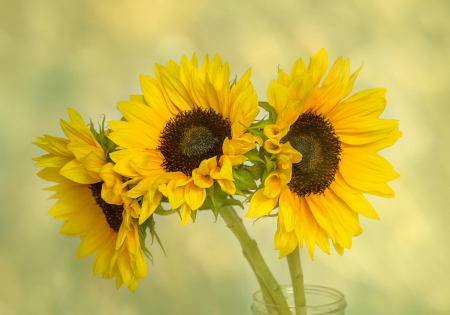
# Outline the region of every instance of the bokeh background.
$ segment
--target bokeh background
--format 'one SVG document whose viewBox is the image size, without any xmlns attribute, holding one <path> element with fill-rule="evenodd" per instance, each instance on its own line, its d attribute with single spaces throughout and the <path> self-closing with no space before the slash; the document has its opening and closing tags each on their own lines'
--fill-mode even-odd
<svg viewBox="0 0 450 315">
<path fill-rule="evenodd" d="M 443 0 L 298 1 L 130 0 L 85 0 L 71 1 L 49 0 L 1 0 L 0 5 L 0 135 L 1 207 L 0 230 L 0 314 L 110 314 L 207 315 L 250 314 L 251 295 L 259 286 L 242 256 L 238 243 L 220 219 L 216 224 L 211 214 L 202 212 L 195 223 L 182 228 L 178 216 L 157 218 L 157 228 L 167 251 L 167 258 L 158 246 L 149 246 L 155 258 L 154 266 L 149 265 L 147 279 L 140 282 L 137 294 L 132 294 L 124 287 L 116 291 L 113 281 L 91 276 L 93 256 L 82 260 L 74 259 L 79 240 L 57 234 L 61 224 L 46 214 L 53 202 L 46 200 L 50 193 L 41 190 L 49 184 L 37 177 L 32 159 L 44 152 L 31 144 L 35 136 L 46 134 L 62 136 L 59 118 L 69 119 L 65 108 L 76 108 L 86 120 L 90 116 L 95 120 L 105 113 L 110 120 L 119 118 L 115 103 L 139 92 L 138 74 L 153 74 L 153 65 L 172 59 L 178 62 L 183 54 L 214 55 L 217 51 L 231 66 L 231 74 L 241 76 L 247 68 L 252 67 L 252 81 L 261 100 L 266 100 L 266 88 L 270 80 L 276 77 L 278 66 L 289 69 L 297 58 L 302 57 L 306 60 L 322 47 L 326 48 L 331 63 L 341 55 L 350 58 L 353 72 L 364 62 L 364 66 L 355 85 L 354 91 L 375 87 L 386 87 L 388 104 L 384 117 L 399 119 L 404 135 L 396 145 L 381 152 L 402 176 L 391 185 L 396 192 L 396 199 L 369 198 L 380 214 L 381 221 L 360 220 L 365 233 L 355 239 L 353 248 L 341 257 L 334 252 L 329 256 L 316 249 L 316 258 L 312 262 L 305 250 L 301 250 L 306 283 L 328 286 L 345 293 L 348 303 L 347 315 L 409 314 L 450 314 L 450 228 L 450 163 L 449 94 L 450 62 L 450 2 Z M 276 226 L 275 219 L 254 221 L 245 219 L 249 232 L 257 239 L 262 251 L 280 283 L 290 283 L 286 260 L 277 260 L 278 253 L 273 250 L 273 236 Z"/>
</svg>

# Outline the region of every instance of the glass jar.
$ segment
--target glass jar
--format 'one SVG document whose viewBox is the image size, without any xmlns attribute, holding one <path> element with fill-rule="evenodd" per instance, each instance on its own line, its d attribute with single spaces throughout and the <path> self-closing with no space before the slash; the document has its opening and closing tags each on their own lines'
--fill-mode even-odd
<svg viewBox="0 0 450 315">
<path fill-rule="evenodd" d="M 344 315 L 346 306 L 345 296 L 338 291 L 330 288 L 319 286 L 309 285 L 305 285 L 306 307 L 297 308 L 297 313 L 294 301 L 294 292 L 291 285 L 281 286 L 281 289 L 286 298 L 289 307 L 285 307 L 266 304 L 261 291 L 257 291 L 253 296 L 253 303 L 251 309 L 254 315 L 268 315 L 289 314 L 289 312 L 293 315 Z"/>
</svg>

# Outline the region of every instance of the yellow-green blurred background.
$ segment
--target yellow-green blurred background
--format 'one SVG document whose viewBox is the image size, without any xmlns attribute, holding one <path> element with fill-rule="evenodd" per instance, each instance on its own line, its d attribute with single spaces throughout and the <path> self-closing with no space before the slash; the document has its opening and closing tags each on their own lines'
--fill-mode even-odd
<svg viewBox="0 0 450 315">
<path fill-rule="evenodd" d="M 261 100 L 266 100 L 266 86 L 277 75 L 277 67 L 290 68 L 297 58 L 302 57 L 306 60 L 322 47 L 326 48 L 331 62 L 341 55 L 350 58 L 353 72 L 364 62 L 364 66 L 355 85 L 354 91 L 375 87 L 387 87 L 388 106 L 383 116 L 398 119 L 404 135 L 395 146 L 382 152 L 402 176 L 391 185 L 396 192 L 396 199 L 370 198 L 381 216 L 381 222 L 360 219 L 365 233 L 355 239 L 353 248 L 341 257 L 334 252 L 329 256 L 317 249 L 315 261 L 311 261 L 305 250 L 301 250 L 306 283 L 329 286 L 346 294 L 349 315 L 405 314 L 450 314 L 450 209 L 450 148 L 449 84 L 450 74 L 450 2 L 446 0 L 295 1 L 123 0 L 1 0 L 0 5 L 0 133 L 1 207 L 0 230 L 0 314 L 108 314 L 207 315 L 250 314 L 251 294 L 258 289 L 256 280 L 242 256 L 238 244 L 221 220 L 215 223 L 211 214 L 202 212 L 195 223 L 182 228 L 178 216 L 157 218 L 157 228 L 167 251 L 167 258 L 158 246 L 149 246 L 155 258 L 154 266 L 149 265 L 147 278 L 140 283 L 136 294 L 132 294 L 124 287 L 116 291 L 113 281 L 91 276 L 93 257 L 74 260 L 79 240 L 57 234 L 61 224 L 46 214 L 53 202 L 45 199 L 51 194 L 41 190 L 49 184 L 38 178 L 31 159 L 44 153 L 31 144 L 35 136 L 46 134 L 62 136 L 58 119 L 68 119 L 66 108 L 75 108 L 87 120 L 90 115 L 96 121 L 103 112 L 110 119 L 120 118 L 115 103 L 139 92 L 138 74 L 153 74 L 153 65 L 172 59 L 178 62 L 183 54 L 214 55 L 217 51 L 230 65 L 233 78 L 252 66 L 252 81 Z M 275 219 L 261 220 L 254 224 L 247 218 L 245 224 L 256 239 L 280 283 L 286 284 L 290 281 L 286 261 L 277 259 L 278 254 L 273 248 L 273 236 L 276 226 Z"/>
</svg>

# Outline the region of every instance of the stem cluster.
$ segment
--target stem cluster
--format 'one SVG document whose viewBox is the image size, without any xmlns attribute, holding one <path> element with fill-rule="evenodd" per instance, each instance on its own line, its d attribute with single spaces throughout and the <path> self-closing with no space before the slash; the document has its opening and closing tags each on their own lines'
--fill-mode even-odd
<svg viewBox="0 0 450 315">
<path fill-rule="evenodd" d="M 249 263 L 256 276 L 269 312 L 270 314 L 279 315 L 292 315 L 285 297 L 280 286 L 269 269 L 263 258 L 255 240 L 250 237 L 241 219 L 236 212 L 231 206 L 223 206 L 219 213 L 226 223 L 228 228 L 230 229 L 240 242 L 244 256 Z M 297 246 L 296 250 L 287 256 L 294 291 L 296 314 L 307 314 L 304 312 L 305 302 L 305 298 L 303 280 L 303 275 L 300 263 L 299 251 Z"/>
</svg>

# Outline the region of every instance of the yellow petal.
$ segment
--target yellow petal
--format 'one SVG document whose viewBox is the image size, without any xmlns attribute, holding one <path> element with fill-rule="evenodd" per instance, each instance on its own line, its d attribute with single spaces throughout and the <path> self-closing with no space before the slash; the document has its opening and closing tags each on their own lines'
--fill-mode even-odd
<svg viewBox="0 0 450 315">
<path fill-rule="evenodd" d="M 54 137 L 49 135 L 44 135 L 44 137 L 36 137 L 38 141 L 33 143 L 34 144 L 52 154 L 64 157 L 71 156 L 73 156 L 73 154 L 68 148 L 67 150 L 67 146 L 70 142 L 69 140 L 58 137 Z"/>
<path fill-rule="evenodd" d="M 151 176 L 162 174 L 164 170 L 162 166 L 163 162 L 163 157 L 159 154 L 148 153 L 146 154 L 137 155 L 137 156 L 130 159 L 130 166 L 134 168 L 139 174 L 146 177 Z"/>
<path fill-rule="evenodd" d="M 274 209 L 278 201 L 278 197 L 274 198 L 268 198 L 268 197 L 264 195 L 264 191 L 263 189 L 259 189 L 252 197 L 249 210 L 245 216 L 246 217 L 252 217 L 257 218 L 261 217 L 265 215 Z"/>
<path fill-rule="evenodd" d="M 192 109 L 194 106 L 189 94 L 184 86 L 178 78 L 168 72 L 167 69 L 161 68 L 161 77 L 164 88 L 173 103 L 177 106 L 179 110 L 183 111 Z"/>
<path fill-rule="evenodd" d="M 334 121 L 348 117 L 371 117 L 375 118 L 379 116 L 384 110 L 387 102 L 385 98 L 386 93 L 386 89 L 382 88 L 374 88 L 372 89 L 364 90 L 356 93 L 340 103 L 336 105 L 330 113 L 330 116 L 332 116 Z"/>
<path fill-rule="evenodd" d="M 282 182 L 281 184 L 280 174 L 278 170 L 275 170 L 270 173 L 266 179 L 264 185 L 265 183 L 264 191 L 264 195 L 269 198 L 274 198 L 278 196 L 281 192 L 281 190 L 283 187 Z"/>
<path fill-rule="evenodd" d="M 139 78 L 142 91 L 145 99 L 149 106 L 153 108 L 158 114 L 158 115 L 163 121 L 167 121 L 173 114 L 178 112 L 174 107 L 172 103 L 168 104 L 162 88 L 161 84 L 154 79 L 149 76 L 144 75 L 140 75 Z"/>
<path fill-rule="evenodd" d="M 118 102 L 117 105 L 118 110 L 119 110 L 128 122 L 140 125 L 144 128 L 149 129 L 149 132 L 159 132 L 165 127 L 166 121 L 163 119 L 155 119 L 158 115 L 156 111 L 152 108 L 146 105 L 138 103 L 128 102 Z"/>
<path fill-rule="evenodd" d="M 110 162 L 110 163 L 105 164 L 101 169 L 99 173 L 100 176 L 102 180 L 103 180 L 107 187 L 112 187 L 115 185 L 116 181 L 122 181 L 122 176 L 117 173 L 113 170 L 114 166 L 114 164 Z"/>
<path fill-rule="evenodd" d="M 269 153 L 276 154 L 280 153 L 282 148 L 278 140 L 274 139 L 269 139 L 264 143 L 264 147 Z"/>
<path fill-rule="evenodd" d="M 291 96 L 290 99 L 298 99 L 303 101 L 303 110 L 304 112 L 310 108 L 313 102 L 314 94 L 314 88 L 311 76 L 308 72 L 304 72 L 304 73 L 300 75 L 289 85 L 288 89 Z"/>
<path fill-rule="evenodd" d="M 266 126 L 264 129 L 264 133 L 268 138 L 273 139 L 277 139 L 278 137 L 278 141 L 280 139 L 282 135 L 282 131 L 281 127 L 275 124 L 273 124 Z"/>
<path fill-rule="evenodd" d="M 223 191 L 231 195 L 234 195 L 236 192 L 236 187 L 233 181 L 234 180 L 222 179 L 216 179 L 220 186 Z"/>
<path fill-rule="evenodd" d="M 112 132 L 108 137 L 116 144 L 121 147 L 126 148 L 140 148 L 145 149 L 149 148 L 152 149 L 156 149 L 159 145 L 158 140 L 143 131 L 133 128 L 124 128 L 119 130 Z"/>
<path fill-rule="evenodd" d="M 220 113 L 220 105 L 219 100 L 216 89 L 215 88 L 211 82 L 208 76 L 206 76 L 205 81 L 205 93 L 208 104 L 216 113 Z"/>
<path fill-rule="evenodd" d="M 208 174 L 209 175 L 204 175 L 199 173 L 199 169 L 196 169 L 192 171 L 192 177 L 196 186 L 203 188 L 208 188 L 212 186 L 213 184 L 213 178 Z"/>
<path fill-rule="evenodd" d="M 330 246 L 328 237 L 326 231 L 319 226 L 317 232 L 316 243 L 326 254 L 330 255 Z"/>
<path fill-rule="evenodd" d="M 186 204 L 188 204 L 191 209 L 192 210 L 196 210 L 202 206 L 205 200 L 206 196 L 206 192 L 205 188 L 198 187 L 192 180 L 188 185 L 186 185 L 184 192 L 184 197 Z"/>
<path fill-rule="evenodd" d="M 339 182 L 335 181 L 330 188 L 331 189 L 345 202 L 347 203 L 352 210 L 362 215 L 367 218 L 372 219 L 380 220 L 379 216 L 373 207 L 365 197 L 361 194 L 353 194 L 347 191 L 339 185 Z"/>
<path fill-rule="evenodd" d="M 299 58 L 294 64 L 291 70 L 290 75 L 291 81 L 295 80 L 296 78 L 306 72 L 306 67 L 302 59 L 303 58 Z"/>
<path fill-rule="evenodd" d="M 285 73 L 282 69 L 279 69 L 278 72 L 278 79 L 277 81 L 283 85 L 287 87 L 289 86 L 292 80 L 291 79 L 289 75 Z"/>
<path fill-rule="evenodd" d="M 102 168 L 105 164 L 105 160 L 104 155 L 100 157 L 96 154 L 96 153 L 92 152 L 83 158 L 82 163 L 83 167 L 85 168 L 87 173 L 92 177 L 97 179 L 101 179 L 100 175 L 99 174 Z"/>
<path fill-rule="evenodd" d="M 299 207 L 299 201 L 289 188 L 290 187 L 286 187 L 283 191 L 280 196 L 279 203 L 279 214 L 282 214 L 283 218 L 283 223 L 285 228 L 287 232 L 292 232 L 297 224 L 297 218 L 300 214 Z"/>
<path fill-rule="evenodd" d="M 341 154 L 341 158 L 340 169 L 345 179 L 345 175 L 350 176 L 360 181 L 375 182 L 386 182 L 394 180 L 400 176 L 393 168 L 387 160 L 378 154 L 362 148 L 352 147 L 354 148 L 345 148 Z"/>
<path fill-rule="evenodd" d="M 326 72 L 328 67 L 328 60 L 327 55 L 325 49 L 322 48 L 322 49 L 317 52 L 311 59 L 308 67 L 307 70 L 311 76 L 314 87 L 318 86 L 323 76 Z"/>
<path fill-rule="evenodd" d="M 92 184 L 101 181 L 101 179 L 94 178 L 89 175 L 88 174 L 82 164 L 78 161 L 75 159 L 68 163 L 60 170 L 60 174 L 69 179 L 75 182 L 82 184 Z"/>
<path fill-rule="evenodd" d="M 60 119 L 61 126 L 68 139 L 72 141 L 78 141 L 98 148 L 102 148 L 99 144 L 95 139 L 91 132 L 87 126 L 83 121 L 79 113 L 72 109 L 68 108 L 68 111 L 71 121 L 69 122 Z"/>
<path fill-rule="evenodd" d="M 182 209 L 182 226 L 186 225 L 188 223 L 191 216 L 191 209 L 188 204 L 184 203 Z"/>
<path fill-rule="evenodd" d="M 288 102 L 292 97 L 292 96 L 287 87 L 278 82 L 274 80 L 272 80 L 269 85 L 268 87 L 267 94 L 267 99 L 270 104 L 274 107 L 278 115 L 285 107 L 286 107 Z"/>
<path fill-rule="evenodd" d="M 306 246 L 312 260 L 314 260 L 314 248 L 315 248 L 318 226 L 317 222 L 314 217 L 305 198 L 300 196 L 300 212 L 303 222 L 303 237 L 305 241 Z"/>
<path fill-rule="evenodd" d="M 222 161 L 222 165 L 219 172 L 217 166 L 215 169 L 211 170 L 211 177 L 215 179 L 226 179 L 231 181 L 235 180 L 233 179 L 232 170 L 232 165 L 230 160 L 228 156 L 224 156 L 221 160 Z"/>
<path fill-rule="evenodd" d="M 303 101 L 299 99 L 292 99 L 290 100 L 289 100 L 288 104 L 283 110 L 277 118 L 276 124 L 280 126 L 283 130 L 289 127 L 294 123 L 296 122 L 302 111 L 303 105 Z"/>
<path fill-rule="evenodd" d="M 184 199 L 184 195 L 185 185 L 189 183 L 192 179 L 184 175 L 179 175 L 170 180 L 170 181 L 167 185 L 167 190 L 169 202 L 172 208 L 176 209 L 182 205 L 185 201 Z"/>
<path fill-rule="evenodd" d="M 37 167 L 57 167 L 61 168 L 62 167 L 73 159 L 72 155 L 67 157 L 56 155 L 51 154 L 47 154 L 37 158 L 33 158 L 33 160 L 39 162 L 34 165 Z"/>
</svg>

